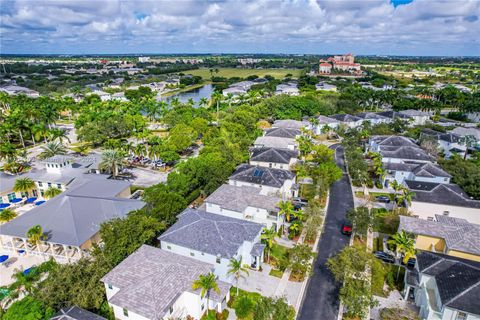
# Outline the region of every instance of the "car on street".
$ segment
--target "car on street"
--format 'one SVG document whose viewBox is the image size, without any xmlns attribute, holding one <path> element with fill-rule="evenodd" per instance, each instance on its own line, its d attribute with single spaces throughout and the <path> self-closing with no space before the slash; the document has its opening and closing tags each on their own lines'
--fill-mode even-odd
<svg viewBox="0 0 480 320">
<path fill-rule="evenodd" d="M 346 220 L 342 225 L 341 229 L 341 233 L 345 235 L 351 235 L 352 233 L 353 227 L 352 223 Z"/>
<path fill-rule="evenodd" d="M 389 254 L 382 251 L 375 251 L 374 253 L 373 251 L 374 256 L 379 259 L 387 263 L 395 263 L 395 257 Z"/>
<path fill-rule="evenodd" d="M 387 196 L 378 196 L 375 198 L 377 202 L 388 203 L 390 203 L 390 198 Z"/>
</svg>

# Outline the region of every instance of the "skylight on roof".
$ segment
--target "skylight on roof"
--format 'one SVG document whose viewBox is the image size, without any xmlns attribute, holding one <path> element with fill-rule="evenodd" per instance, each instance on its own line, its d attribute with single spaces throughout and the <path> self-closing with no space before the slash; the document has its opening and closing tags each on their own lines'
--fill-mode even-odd
<svg viewBox="0 0 480 320">
<path fill-rule="evenodd" d="M 254 171 L 253 176 L 256 177 L 261 177 L 263 175 L 264 171 L 260 169 L 256 168 Z"/>
</svg>

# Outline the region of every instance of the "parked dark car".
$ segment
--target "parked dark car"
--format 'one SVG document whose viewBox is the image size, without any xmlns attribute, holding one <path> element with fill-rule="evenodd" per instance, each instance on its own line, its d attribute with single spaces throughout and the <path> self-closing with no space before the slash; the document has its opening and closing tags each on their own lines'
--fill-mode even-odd
<svg viewBox="0 0 480 320">
<path fill-rule="evenodd" d="M 415 267 L 416 259 L 414 258 L 409 258 L 406 264 L 406 265 L 409 269 L 413 269 Z M 403 262 L 403 258 L 401 262 L 403 266 L 404 264 L 405 266 L 404 260 Z"/>
<path fill-rule="evenodd" d="M 387 263 L 395 263 L 395 257 L 389 254 L 382 251 L 376 251 L 372 254 L 374 254 L 374 256 L 383 261 Z"/>
<path fill-rule="evenodd" d="M 298 197 L 295 197 L 292 199 L 292 203 L 295 204 L 301 204 L 299 205 L 304 206 L 308 205 L 308 201 L 309 200 Z"/>
<path fill-rule="evenodd" d="M 341 233 L 345 235 L 350 235 L 352 234 L 353 226 L 350 221 L 346 221 L 342 224 Z"/>
<path fill-rule="evenodd" d="M 377 196 L 376 199 L 377 202 L 388 203 L 390 203 L 391 200 L 390 199 L 388 196 Z"/>
</svg>

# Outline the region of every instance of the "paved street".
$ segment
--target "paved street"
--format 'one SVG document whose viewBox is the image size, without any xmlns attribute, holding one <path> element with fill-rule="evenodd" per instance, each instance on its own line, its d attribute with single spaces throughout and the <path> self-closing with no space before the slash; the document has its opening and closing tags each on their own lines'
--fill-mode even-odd
<svg viewBox="0 0 480 320">
<path fill-rule="evenodd" d="M 333 276 L 325 266 L 327 259 L 335 254 L 348 244 L 350 238 L 341 234 L 340 229 L 344 219 L 346 211 L 353 207 L 353 197 L 350 184 L 347 176 L 345 173 L 341 179 L 333 184 L 330 191 L 330 197 L 325 224 L 324 232 L 322 234 L 318 245 L 319 253 L 314 268 L 314 275 L 310 278 L 302 306 L 297 319 L 306 320 L 332 320 L 337 319 L 339 306 L 338 293 L 340 285 L 334 282 Z M 343 149 L 340 145 L 337 149 L 336 159 L 339 166 L 345 171 L 345 167 L 343 153 Z"/>
</svg>

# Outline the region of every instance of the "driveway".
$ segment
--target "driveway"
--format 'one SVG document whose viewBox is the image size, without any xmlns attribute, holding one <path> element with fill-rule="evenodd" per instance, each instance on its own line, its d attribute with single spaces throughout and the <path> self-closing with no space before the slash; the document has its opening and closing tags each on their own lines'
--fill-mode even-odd
<svg viewBox="0 0 480 320">
<path fill-rule="evenodd" d="M 309 280 L 302 305 L 297 318 L 303 320 L 332 320 L 337 319 L 339 307 L 339 303 L 338 296 L 340 284 L 334 282 L 333 276 L 325 265 L 327 259 L 335 254 L 349 244 L 349 237 L 341 234 L 340 229 L 345 217 L 345 212 L 353 207 L 353 197 L 348 177 L 345 172 L 345 167 L 343 151 L 343 147 L 337 145 L 330 147 L 336 150 L 336 160 L 337 164 L 344 172 L 342 179 L 334 183 L 330 190 L 330 195 L 329 204 L 326 217 L 324 230 L 319 241 L 318 247 L 319 251 L 314 267 L 314 274 Z"/>
</svg>

